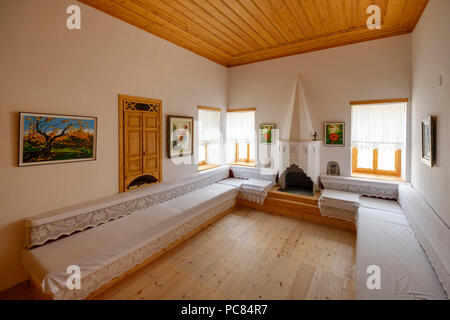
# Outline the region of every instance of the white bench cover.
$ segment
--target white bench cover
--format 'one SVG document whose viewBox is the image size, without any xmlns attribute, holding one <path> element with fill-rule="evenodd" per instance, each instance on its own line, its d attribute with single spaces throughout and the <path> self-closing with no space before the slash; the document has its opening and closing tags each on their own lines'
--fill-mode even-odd
<svg viewBox="0 0 450 320">
<path fill-rule="evenodd" d="M 344 191 L 327 189 L 323 189 L 321 193 L 321 197 L 319 199 L 319 206 L 321 215 L 338 219 L 348 221 L 355 222 L 357 212 L 359 205 L 360 194 Z"/>
<path fill-rule="evenodd" d="M 272 181 L 274 183 L 276 182 L 276 178 L 278 174 L 278 171 L 273 169 L 263 168 L 250 167 L 240 166 L 231 165 L 230 168 L 235 178 L 244 179 L 256 179 Z"/>
<path fill-rule="evenodd" d="M 233 178 L 229 178 L 223 180 L 217 183 L 233 186 L 239 190 L 238 194 L 238 198 L 258 203 L 262 205 L 268 193 L 275 183 L 270 180 L 256 179 L 252 178 L 248 179 Z"/>
<path fill-rule="evenodd" d="M 217 183 L 222 184 L 223 184 L 227 185 L 232 186 L 238 190 L 239 190 L 242 184 L 246 181 L 247 181 L 246 179 L 236 178 L 229 178 L 222 180 Z"/>
<path fill-rule="evenodd" d="M 220 213 L 225 211 L 234 205 L 237 192 L 235 188 L 221 184 L 213 184 L 163 203 L 147 208 L 118 219 L 30 250 L 23 250 L 23 264 L 26 270 L 45 293 L 56 299 L 83 299 L 109 281 L 142 262 L 171 243 Z M 68 265 L 78 265 L 81 269 L 81 290 L 69 290 L 66 285 L 66 281 L 69 276 L 66 272 Z"/>
<path fill-rule="evenodd" d="M 398 199 L 398 187 L 400 182 L 376 180 L 360 178 L 339 176 L 321 175 L 320 180 L 323 185 L 325 189 L 329 189 L 338 190 L 356 193 L 367 196 L 374 197 L 378 197 L 388 199 Z"/>
<path fill-rule="evenodd" d="M 238 198 L 258 203 L 262 205 L 268 193 L 274 185 L 274 182 L 270 180 L 255 179 L 251 178 L 246 181 L 241 185 L 239 195 L 238 193 Z"/>
<path fill-rule="evenodd" d="M 363 196 L 362 195 L 359 199 L 360 206 L 363 207 L 382 210 L 400 214 L 403 215 L 403 211 L 401 207 L 397 201 L 393 200 L 382 199 L 374 198 Z"/>
<path fill-rule="evenodd" d="M 422 246 L 435 270 L 437 275 L 441 282 L 447 294 L 447 296 L 450 300 L 450 228 L 446 223 L 428 204 L 412 186 L 408 184 L 404 184 L 399 187 L 399 201 L 409 222 L 415 233 L 416 237 Z"/>
<path fill-rule="evenodd" d="M 400 212 L 383 210 L 364 207 L 360 207 L 358 211 L 357 232 L 355 298 L 372 300 L 377 299 L 400 300 L 407 299 L 447 299 L 443 289 L 432 267 L 417 240 L 405 216 Z M 371 275 L 367 273 L 367 268 L 372 265 L 380 266 L 381 275 L 381 288 L 370 290 L 367 286 L 367 279 Z"/>
<path fill-rule="evenodd" d="M 25 220 L 25 247 L 29 248 L 36 245 L 41 245 L 50 240 L 54 240 L 60 237 L 84 230 L 88 228 L 97 226 L 108 221 L 113 220 L 152 206 L 181 196 L 189 192 L 199 189 L 229 177 L 229 166 L 224 166 L 181 178 L 176 181 L 162 183 L 124 193 L 114 195 L 64 208 L 59 209 L 31 217 Z"/>
</svg>

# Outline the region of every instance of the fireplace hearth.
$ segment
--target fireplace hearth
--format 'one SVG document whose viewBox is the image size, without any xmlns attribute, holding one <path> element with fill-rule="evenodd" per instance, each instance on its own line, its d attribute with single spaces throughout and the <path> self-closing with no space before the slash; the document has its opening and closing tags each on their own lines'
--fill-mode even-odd
<svg viewBox="0 0 450 320">
<path fill-rule="evenodd" d="M 292 164 L 281 174 L 280 178 L 281 188 L 278 190 L 281 191 L 296 194 L 311 196 L 315 195 L 314 194 L 314 184 L 310 177 L 308 177 L 306 173 L 296 164 Z"/>
</svg>

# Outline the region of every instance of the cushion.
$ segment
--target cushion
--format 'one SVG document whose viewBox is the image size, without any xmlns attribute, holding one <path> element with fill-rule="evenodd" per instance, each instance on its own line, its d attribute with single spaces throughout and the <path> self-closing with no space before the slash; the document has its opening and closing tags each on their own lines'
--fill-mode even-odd
<svg viewBox="0 0 450 320">
<path fill-rule="evenodd" d="M 392 213 L 397 213 L 401 215 L 403 215 L 403 213 L 402 209 L 397 201 L 393 200 L 382 199 L 366 197 L 367 196 L 362 196 L 359 198 L 360 206 L 375 209 L 381 210 L 388 211 Z"/>
<path fill-rule="evenodd" d="M 158 251 L 220 213 L 234 206 L 237 190 L 229 186 L 218 184 L 213 184 L 160 204 L 139 211 L 121 218 L 30 250 L 23 250 L 23 264 L 26 270 L 45 293 L 56 299 L 83 299 L 109 281 L 142 262 Z M 81 290 L 69 290 L 66 286 L 67 277 L 66 270 L 69 265 L 78 265 L 81 270 Z"/>
<path fill-rule="evenodd" d="M 414 299 L 447 299 L 443 289 L 435 273 L 424 252 L 416 239 L 413 231 L 404 215 L 397 212 L 360 207 L 358 211 L 357 231 L 358 229 L 356 260 L 355 299 L 387 299 L 391 300 Z M 381 288 L 369 290 L 366 283 L 370 274 L 367 274 L 367 268 L 372 265 L 380 266 L 381 275 Z"/>
<path fill-rule="evenodd" d="M 273 169 L 267 168 L 246 167 L 244 166 L 232 166 L 234 165 L 230 166 L 230 170 L 233 172 L 233 176 L 236 178 L 245 179 L 251 179 L 249 178 L 271 181 L 275 183 L 276 182 L 276 178 L 278 174 L 278 171 Z"/>
<path fill-rule="evenodd" d="M 224 184 L 235 187 L 235 188 L 239 189 L 241 186 L 246 180 L 247 179 L 235 178 L 229 178 L 222 180 L 217 183 L 222 184 Z"/>
</svg>

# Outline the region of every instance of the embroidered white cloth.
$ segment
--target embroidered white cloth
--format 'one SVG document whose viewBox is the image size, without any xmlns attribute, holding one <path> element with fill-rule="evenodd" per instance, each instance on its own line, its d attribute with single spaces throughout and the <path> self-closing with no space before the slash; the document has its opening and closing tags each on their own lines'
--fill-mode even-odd
<svg viewBox="0 0 450 320">
<path fill-rule="evenodd" d="M 239 190 L 238 198 L 258 203 L 262 205 L 263 204 L 268 192 L 274 186 L 274 182 L 267 180 L 250 178 L 250 179 L 229 178 L 223 180 L 217 183 L 233 186 Z"/>
<path fill-rule="evenodd" d="M 415 237 L 414 233 L 405 217 L 402 213 L 376 209 L 360 207 L 358 213 L 357 232 L 358 230 L 356 260 L 355 299 L 386 299 L 390 300 L 415 299 L 446 299 L 446 295 L 433 269 L 420 245 Z M 380 267 L 380 289 L 370 290 L 367 286 L 368 277 L 367 268 L 374 265 Z"/>
<path fill-rule="evenodd" d="M 337 190 L 325 189 L 321 191 L 321 196 L 319 199 L 319 207 L 322 215 L 342 220 L 354 222 L 356 218 L 357 211 L 360 204 L 359 201 L 360 195 L 356 193 L 349 192 Z"/>
<path fill-rule="evenodd" d="M 361 178 L 337 176 L 321 175 L 320 180 L 323 185 L 325 189 L 330 189 L 358 193 L 358 194 L 373 197 L 379 197 L 387 199 L 398 199 L 398 186 L 401 182 L 374 180 Z"/>
<path fill-rule="evenodd" d="M 165 202 L 93 228 L 58 240 L 30 250 L 23 250 L 23 264 L 26 270 L 41 288 L 43 292 L 49 294 L 55 299 L 83 299 L 109 281 L 142 262 L 161 249 L 220 213 L 225 211 L 234 205 L 237 192 L 235 188 L 221 184 L 213 184 Z M 68 265 L 78 265 L 81 269 L 81 290 L 69 290 L 65 284 L 68 276 L 66 272 Z"/>
<path fill-rule="evenodd" d="M 268 180 L 256 179 L 251 178 L 242 183 L 238 197 L 242 199 L 250 201 L 255 202 L 262 205 L 267 195 L 268 191 L 270 191 L 274 184 L 274 182 Z"/>
</svg>

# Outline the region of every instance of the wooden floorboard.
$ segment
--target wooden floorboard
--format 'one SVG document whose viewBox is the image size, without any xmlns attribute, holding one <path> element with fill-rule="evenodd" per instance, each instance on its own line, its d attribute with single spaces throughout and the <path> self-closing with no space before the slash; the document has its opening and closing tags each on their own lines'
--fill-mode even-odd
<svg viewBox="0 0 450 320">
<path fill-rule="evenodd" d="M 96 299 L 331 299 L 353 299 L 353 285 L 356 235 L 352 232 L 312 223 L 293 218 L 273 215 L 248 208 L 238 208 L 230 214 L 178 246 L 143 268 L 99 295 Z"/>
</svg>

